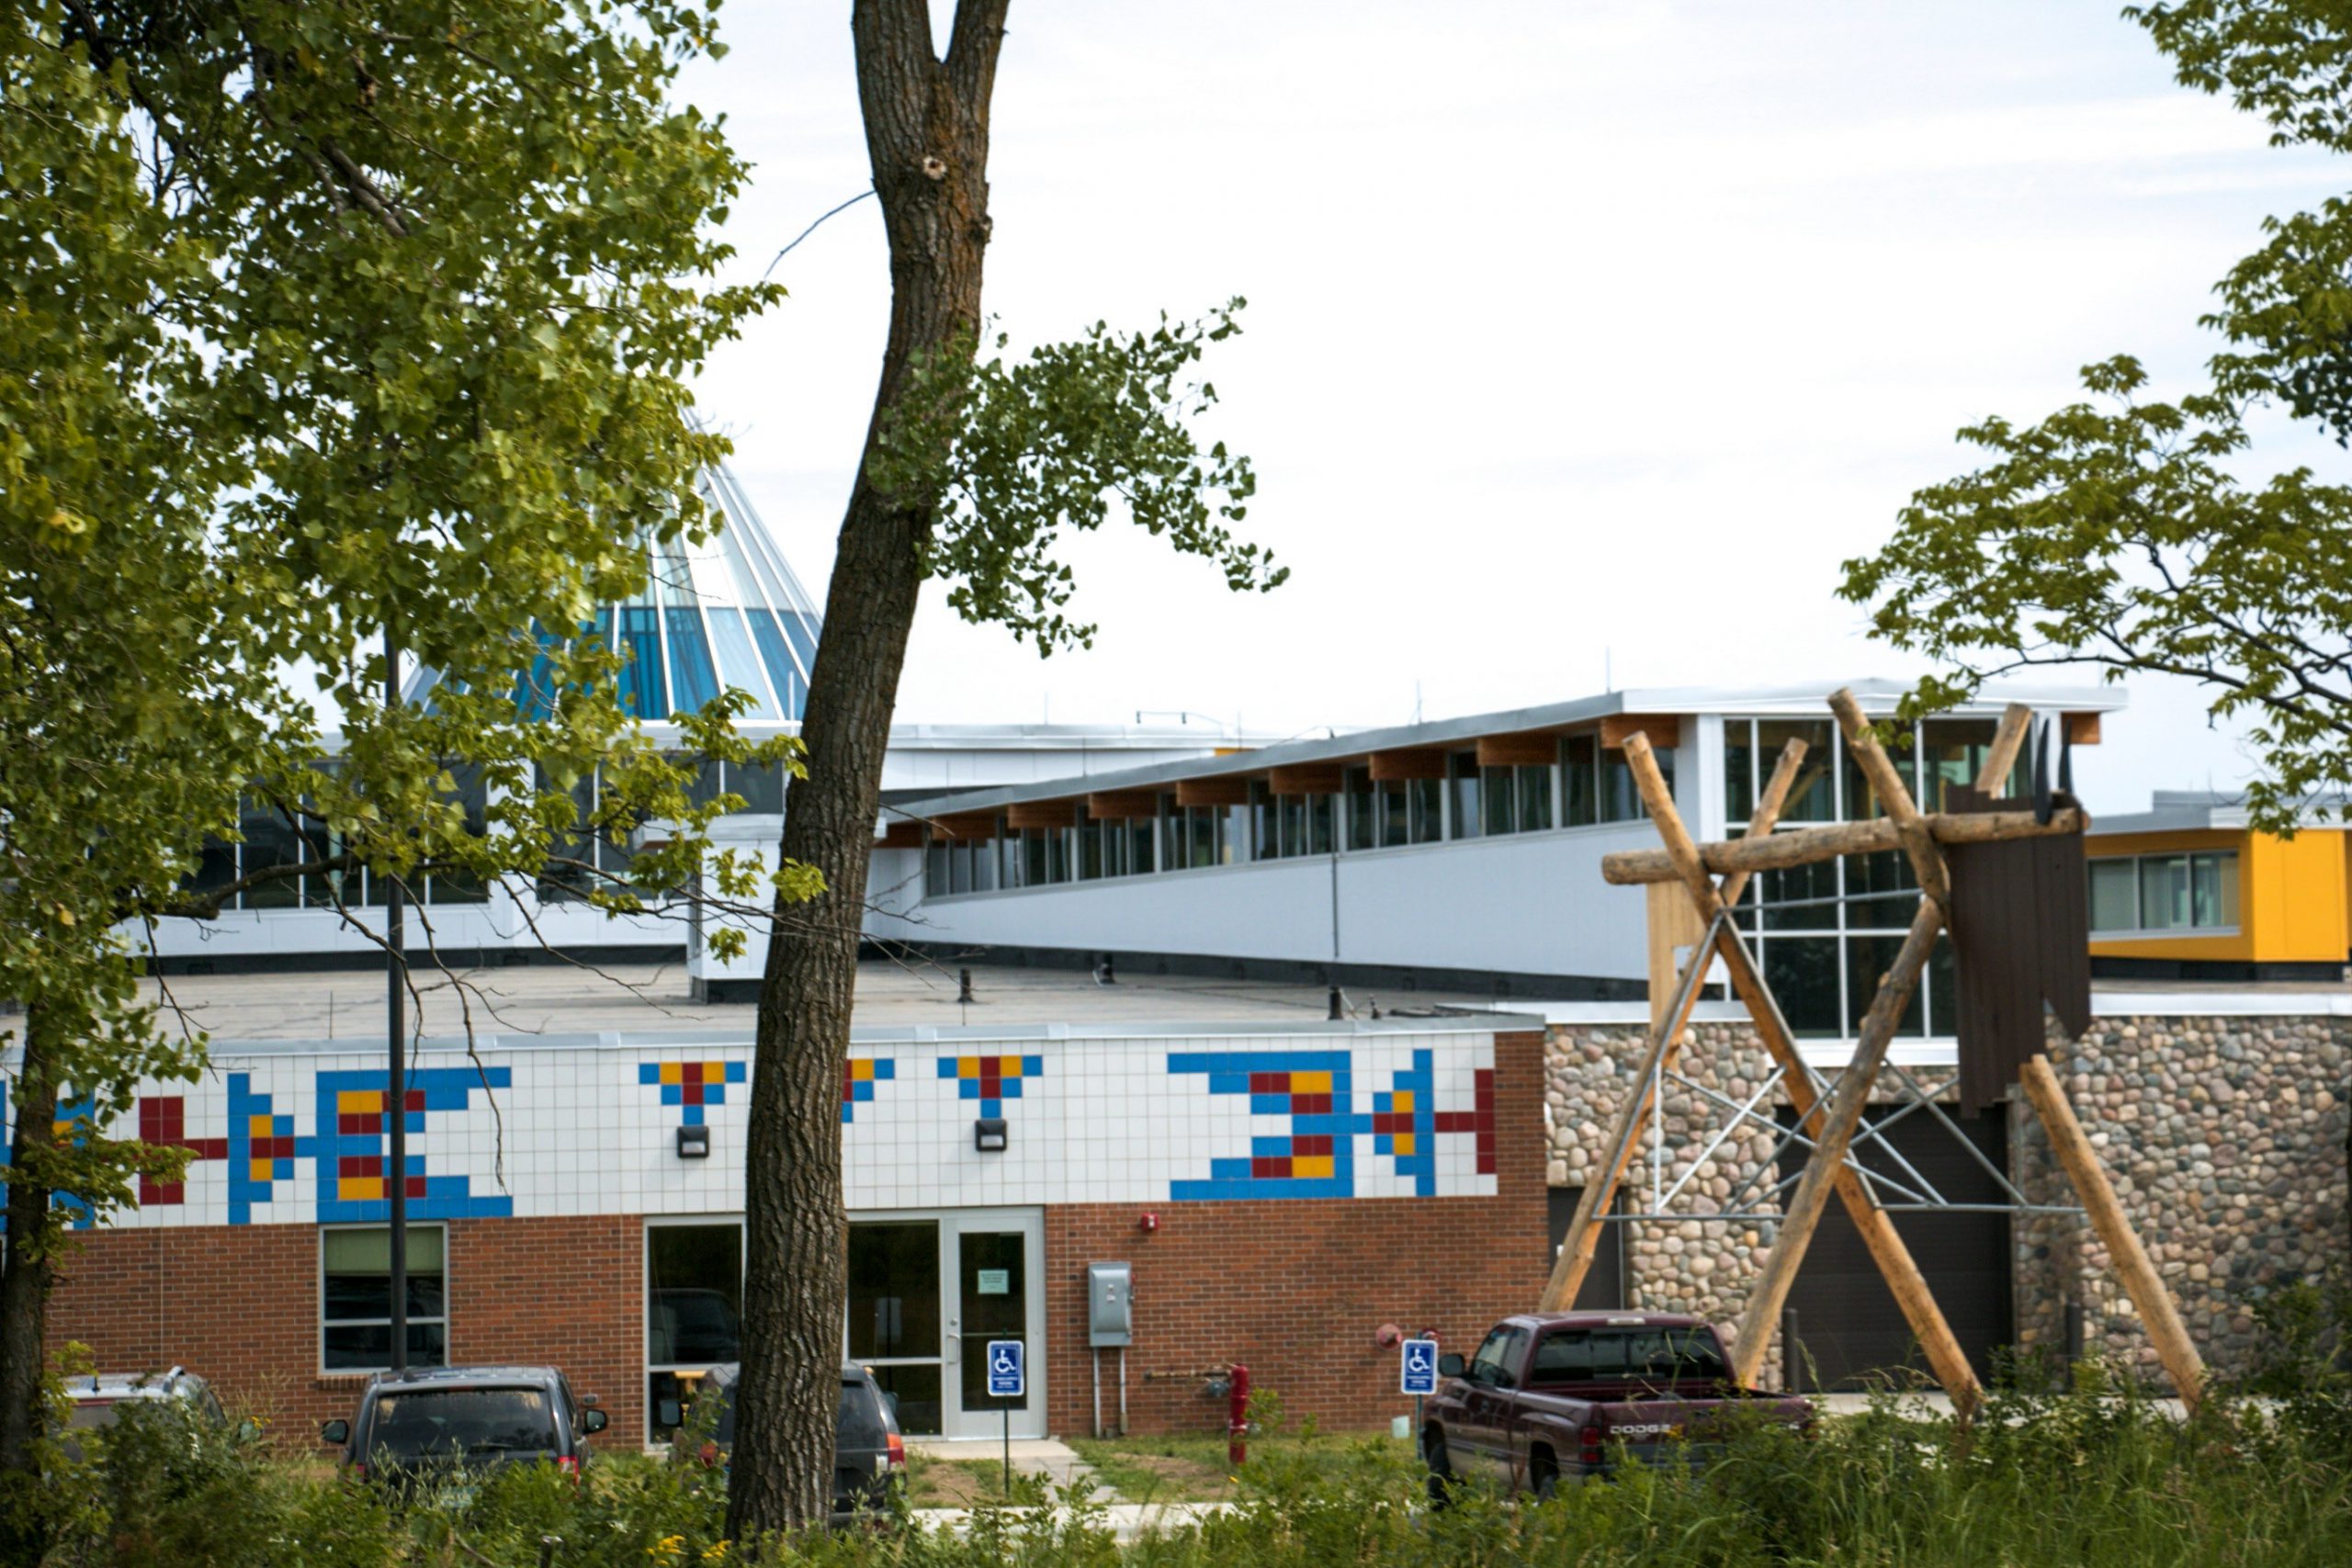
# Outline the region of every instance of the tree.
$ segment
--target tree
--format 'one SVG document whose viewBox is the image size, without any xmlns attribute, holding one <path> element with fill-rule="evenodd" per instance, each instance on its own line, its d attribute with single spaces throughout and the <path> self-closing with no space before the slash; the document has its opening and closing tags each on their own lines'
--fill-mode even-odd
<svg viewBox="0 0 2352 1568">
<path fill-rule="evenodd" d="M 2185 676 L 2209 688 L 2213 716 L 2245 716 L 2266 764 L 2248 792 L 2257 825 L 2286 830 L 2319 792 L 2352 790 L 2352 488 L 2300 466 L 2258 480 L 2235 471 L 2250 454 L 2249 412 L 2266 404 L 2352 443 L 2352 198 L 2265 224 L 2268 240 L 2219 284 L 2220 309 L 2204 318 L 2230 344 L 2210 362 L 2211 386 L 2174 401 L 2144 400 L 2149 378 L 2138 360 L 2120 355 L 2082 372 L 2095 397 L 2023 428 L 1997 416 L 1961 431 L 1961 439 L 1994 454 L 1986 467 L 1915 493 L 1890 541 L 1873 556 L 1845 562 L 1842 596 L 1872 606 L 1871 635 L 1948 664 L 1908 699 L 1913 712 L 1951 705 L 2001 672 L 2053 663 Z M 2188 0 L 2127 10 L 2175 62 L 2180 81 L 2267 118 L 2275 143 L 2352 152 L 2352 19 L 2328 0 Z"/>
<path fill-rule="evenodd" d="M 1121 517 L 1217 566 L 1234 589 L 1272 588 L 1284 576 L 1263 551 L 1231 536 L 1255 481 L 1245 457 L 1195 443 L 1185 423 L 1215 400 L 1213 387 L 1178 384 L 1207 343 L 1235 331 L 1230 308 L 1207 321 L 1120 335 L 1100 326 L 1081 341 L 980 363 L 982 265 L 990 229 L 987 172 L 990 103 L 1007 0 L 959 0 L 944 55 L 935 49 L 924 0 L 855 0 L 852 18 L 861 108 L 890 253 L 891 315 L 873 415 L 842 528 L 803 730 L 812 766 L 787 792 L 782 856 L 820 874 L 824 890 L 800 914 L 808 935 L 771 942 L 762 990 L 747 1155 L 747 1280 L 729 1533 L 745 1541 L 825 1517 L 846 1280 L 838 1100 L 885 746 L 919 591 L 934 576 L 955 583 L 950 601 L 966 618 L 1001 622 L 1046 653 L 1090 639 L 1093 629 L 1065 617 L 1072 578 L 1053 554 L 1057 533 Z"/>
<path fill-rule="evenodd" d="M 0 1333 L 0 1551 L 39 1554 L 38 1406 L 43 1304 L 60 1238 L 53 1192 L 104 1210 L 155 1153 L 92 1135 L 144 1077 L 193 1073 L 204 1043 L 140 997 L 123 933 L 160 916 L 217 910 L 220 891 L 186 886 L 206 839 L 235 837 L 240 797 L 259 798 L 303 831 L 305 860 L 260 875 L 537 877 L 576 826 L 568 786 L 594 765 L 616 781 L 594 831 L 668 816 L 683 831 L 595 897 L 625 909 L 698 868 L 710 814 L 616 705 L 613 653 L 588 616 L 642 584 L 644 541 L 707 530 L 694 476 L 726 446 L 691 425 L 685 378 L 775 290 L 707 286 L 730 253 L 711 233 L 745 174 L 714 121 L 668 100 L 681 62 L 715 45 L 707 6 L 661 0 L 613 6 L 524 0 L 469 9 L 430 0 L 334 7 L 291 0 L 44 0 L 0 24 L 0 995 L 22 1002 Z M 430 705 L 386 700 L 386 637 L 442 675 Z M 792 867 L 767 878 L 721 856 L 718 881 L 732 897 L 788 896 L 808 880 Z M 728 697 L 689 723 L 689 744 L 742 760 Z M 336 747 L 283 679 L 306 669 L 341 722 Z M 467 820 L 451 775 L 465 767 L 498 792 L 485 819 Z M 518 670 L 543 688 L 527 717 L 514 702 Z"/>
</svg>

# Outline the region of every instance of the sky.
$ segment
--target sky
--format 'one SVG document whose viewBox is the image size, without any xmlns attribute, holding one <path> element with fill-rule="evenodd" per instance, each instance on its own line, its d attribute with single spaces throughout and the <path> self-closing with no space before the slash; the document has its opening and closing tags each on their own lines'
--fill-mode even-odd
<svg viewBox="0 0 2352 1568">
<path fill-rule="evenodd" d="M 2196 325 L 2219 276 L 2258 243 L 2262 218 L 2314 205 L 2346 184 L 2331 159 L 2270 148 L 2263 124 L 2188 89 L 2110 0 L 1507 4 L 1193 0 L 1176 7 L 1017 0 L 995 90 L 986 305 L 1019 345 L 1249 299 L 1244 336 L 1211 350 L 1221 406 L 1204 428 L 1252 456 L 1261 482 L 1246 527 L 1294 571 L 1273 594 L 1234 596 L 1209 568 L 1129 530 L 1070 545 L 1095 647 L 1043 660 L 1001 629 L 960 624 L 936 584 L 919 613 L 898 712 L 912 722 L 1132 721 L 1182 713 L 1282 736 L 1505 708 L 1631 686 L 1772 684 L 1919 674 L 1922 666 L 1866 638 L 1861 610 L 1835 597 L 1840 562 L 1880 545 L 1909 493 L 1974 466 L 1952 433 L 1991 412 L 2033 420 L 2075 399 L 2078 367 L 2122 351 L 2144 359 L 2161 394 L 2187 389 L 2216 342 Z M 736 440 L 735 469 L 788 557 L 820 601 L 871 400 L 888 307 L 882 225 L 870 200 L 831 219 L 774 269 L 791 295 L 713 358 L 695 388 L 705 415 Z M 814 218 L 868 186 L 845 5 L 735 1 L 722 20 L 729 54 L 689 69 L 682 96 L 718 112 L 755 172 L 726 231 L 751 277 Z M 2209 728 L 2195 689 L 2134 678 L 2131 707 L 2076 767 L 2094 809 L 2143 808 L 2148 789 L 2233 784 L 2252 764 L 2239 735 Z M 2282 429 L 2265 457 L 2340 469 L 2339 449 Z"/>
</svg>

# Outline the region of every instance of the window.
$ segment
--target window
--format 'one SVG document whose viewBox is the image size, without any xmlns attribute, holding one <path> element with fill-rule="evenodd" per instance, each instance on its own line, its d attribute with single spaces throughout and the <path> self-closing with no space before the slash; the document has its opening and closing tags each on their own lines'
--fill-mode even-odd
<svg viewBox="0 0 2352 1568">
<path fill-rule="evenodd" d="M 1597 795 L 1596 737 L 1590 733 L 1566 737 L 1561 743 L 1561 762 L 1564 779 L 1564 827 L 1590 826 L 1600 820 Z"/>
<path fill-rule="evenodd" d="M 1527 1329 L 1501 1326 L 1491 1331 L 1474 1356 L 1469 1368 L 1470 1380 L 1486 1386 L 1509 1388 L 1516 1386 L 1518 1371 L 1528 1335 Z"/>
<path fill-rule="evenodd" d="M 1455 753 L 1449 759 L 1450 836 L 1458 840 L 1480 836 L 1483 823 L 1481 791 L 1482 781 L 1475 752 Z"/>
<path fill-rule="evenodd" d="M 1351 851 L 1364 851 L 1378 847 L 1382 794 L 1371 781 L 1368 768 L 1359 766 L 1347 769 L 1345 773 L 1347 823 L 1346 848 Z"/>
<path fill-rule="evenodd" d="M 668 1430 L 662 1419 L 664 1403 L 689 1404 L 693 1382 L 711 1365 L 738 1360 L 743 1259 L 742 1227 L 738 1223 L 650 1224 L 646 1233 L 646 1323 L 650 1427 L 657 1439 Z"/>
<path fill-rule="evenodd" d="M 321 1232 L 322 1281 L 322 1367 L 327 1373 L 388 1370 L 391 1360 L 390 1226 L 329 1228 Z M 445 1229 L 438 1225 L 413 1225 L 407 1228 L 406 1262 L 407 1353 L 412 1366 L 437 1366 L 447 1364 Z"/>
<path fill-rule="evenodd" d="M 2089 863 L 2090 924 L 2094 933 L 2187 931 L 2229 931 L 2237 928 L 2239 918 L 2238 854 L 2234 852 L 2200 852 L 2101 858 Z"/>
<path fill-rule="evenodd" d="M 1442 809 L 1443 781 L 1434 778 L 1410 780 L 1405 786 L 1408 797 L 1408 841 L 1417 844 L 1442 840 L 1443 827 Z"/>
</svg>

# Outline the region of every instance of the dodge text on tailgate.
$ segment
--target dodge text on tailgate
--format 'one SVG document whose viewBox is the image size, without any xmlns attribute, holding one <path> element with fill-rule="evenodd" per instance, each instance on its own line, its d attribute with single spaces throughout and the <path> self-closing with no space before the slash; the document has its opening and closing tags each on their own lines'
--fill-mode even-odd
<svg viewBox="0 0 2352 1568">
<path fill-rule="evenodd" d="M 1802 1398 L 1749 1393 L 1733 1385 L 1726 1357 L 1713 1329 L 1693 1318 L 1658 1314 L 1579 1313 L 1515 1316 L 1495 1326 L 1465 1364 L 1458 1354 L 1442 1359 L 1446 1381 L 1427 1405 L 1421 1439 L 1433 1499 L 1442 1501 L 1453 1482 L 1485 1477 L 1505 1491 L 1528 1490 L 1547 1495 L 1557 1483 L 1605 1475 L 1627 1456 L 1649 1463 L 1702 1463 L 1739 1420 L 1761 1420 L 1799 1428 L 1810 1425 L 1813 1407 Z"/>
</svg>

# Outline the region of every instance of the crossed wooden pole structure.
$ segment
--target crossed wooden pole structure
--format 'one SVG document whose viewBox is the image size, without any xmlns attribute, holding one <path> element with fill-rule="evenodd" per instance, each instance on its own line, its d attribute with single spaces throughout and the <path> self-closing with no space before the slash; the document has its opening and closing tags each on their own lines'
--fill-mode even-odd
<svg viewBox="0 0 2352 1568">
<path fill-rule="evenodd" d="M 1704 976 L 1719 957 L 1768 1052 L 1781 1070 L 1792 1109 L 1814 1149 L 1749 1296 L 1733 1349 L 1734 1376 L 1742 1386 L 1755 1385 L 1778 1317 L 1833 1190 L 1877 1264 L 1935 1376 L 1965 1422 L 1982 1404 L 1983 1389 L 1903 1239 L 1849 1158 L 1849 1150 L 1905 1008 L 1951 914 L 1951 876 L 1939 846 L 2082 831 L 2084 816 L 2070 807 L 2042 821 L 2030 810 L 1923 815 L 1851 694 L 1843 689 L 1829 699 L 1849 751 L 1884 807 L 1882 818 L 1774 832 L 1806 752 L 1803 739 L 1789 740 L 1742 839 L 1701 846 L 1687 832 L 1645 735 L 1629 736 L 1623 750 L 1664 850 L 1606 856 L 1603 875 L 1612 884 L 1681 883 L 1705 932 L 1679 975 L 1670 1002 L 1656 1014 L 1644 1059 L 1593 1179 L 1588 1181 L 1540 1303 L 1541 1311 L 1566 1310 L 1591 1267 L 1602 1222 L 1650 1118 L 1663 1071 L 1673 1068 Z M 1901 848 L 1923 890 L 1918 909 L 1861 1022 L 1854 1054 L 1825 1106 L 1779 1008 L 1729 914 L 1751 874 Z M 2024 1064 L 2021 1083 L 2177 1389 L 2192 1408 L 2202 1395 L 2205 1371 L 2170 1294 L 2129 1222 L 2044 1054 Z M 2030 710 L 2014 704 L 2005 713 L 1976 782 L 1987 800 L 2001 794 L 2030 727 Z"/>
</svg>

